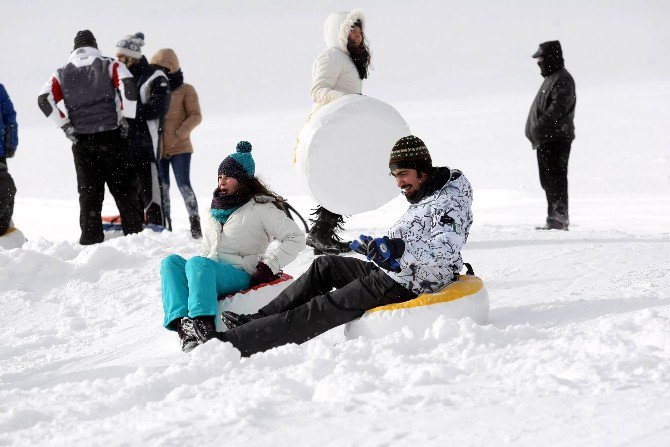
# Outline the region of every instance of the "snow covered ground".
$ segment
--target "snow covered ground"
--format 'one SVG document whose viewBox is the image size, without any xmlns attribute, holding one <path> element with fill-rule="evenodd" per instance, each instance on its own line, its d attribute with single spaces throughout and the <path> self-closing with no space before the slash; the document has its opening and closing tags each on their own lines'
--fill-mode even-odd
<svg viewBox="0 0 670 447">
<path fill-rule="evenodd" d="M 362 3 L 372 21 L 376 14 L 379 64 L 368 82 L 370 93 L 393 103 L 428 146 L 436 162 L 463 170 L 473 184 L 475 222 L 463 255 L 484 280 L 491 299 L 490 324 L 440 319 L 422 333 L 402 331 L 384 339 L 345 341 L 340 328 L 301 346 L 286 346 L 242 360 L 230 345 L 209 343 L 188 354 L 181 353 L 176 335 L 161 328 L 159 264 L 171 252 L 191 257 L 200 247 L 188 234 L 185 208 L 173 190 L 174 233 L 145 233 L 86 247 L 78 246 L 78 209 L 74 171 L 67 141 L 53 125 L 40 119 L 34 98 L 40 84 L 22 83 L 2 65 L 0 78 L 22 109 L 21 148 L 9 166 L 19 188 L 15 220 L 30 240 L 20 249 L 0 252 L 0 445 L 600 445 L 667 446 L 670 442 L 670 141 L 670 82 L 663 80 L 669 50 L 660 43 L 640 51 L 656 54 L 645 73 L 628 70 L 632 55 L 611 78 L 599 73 L 605 62 L 590 67 L 570 31 L 587 22 L 570 1 L 561 22 L 551 21 L 551 35 L 517 27 L 501 37 L 516 44 L 530 39 L 523 53 L 523 84 L 494 94 L 477 77 L 461 95 L 439 92 L 429 96 L 426 85 L 439 85 L 435 75 L 416 80 L 420 98 L 410 95 L 415 79 L 393 70 L 392 56 L 382 44 L 401 8 Z M 241 138 L 253 142 L 258 173 L 306 215 L 310 207 L 291 168 L 291 151 L 310 104 L 287 104 L 282 95 L 261 101 L 255 91 L 247 111 L 216 102 L 218 84 L 197 70 L 198 58 L 186 56 L 209 113 L 194 135 L 193 183 L 203 210 L 215 185 L 217 165 Z M 526 114 L 541 79 L 529 57 L 539 41 L 563 36 L 574 43 L 566 58 L 568 69 L 574 53 L 578 98 L 575 141 L 570 162 L 571 228 L 569 232 L 538 232 L 545 206 L 533 153 L 523 135 Z M 605 25 L 631 21 L 620 33 L 637 44 L 667 41 L 667 29 L 656 27 L 670 9 L 664 3 L 643 2 L 635 12 L 591 2 L 585 12 L 600 18 L 583 42 L 596 42 Z M 85 23 L 71 18 L 49 47 L 66 42 L 47 63 L 35 56 L 42 46 L 36 37 L 19 41 L 18 60 L 30 65 L 30 78 L 45 79 L 67 53 L 76 30 L 88 26 L 96 32 L 95 11 L 84 8 Z M 406 209 L 406 202 L 400 197 L 379 210 L 348 219 L 346 235 L 380 234 Z M 302 33 L 321 31 L 310 23 L 343 6 L 332 1 L 327 7 L 298 2 L 280 17 Z M 459 71 L 514 78 L 512 63 L 492 74 L 484 69 L 499 57 L 454 67 L 448 60 L 432 60 L 432 68 L 460 85 Z M 310 41 L 299 83 L 286 74 L 280 57 L 270 51 L 266 59 L 282 67 L 275 73 L 290 93 L 306 95 L 310 60 L 321 45 Z M 257 3 L 251 2 L 225 23 L 242 18 L 278 28 Z M 266 93 L 268 86 L 255 71 L 247 84 L 238 78 L 232 104 L 257 85 Z M 143 29 L 134 22 L 127 31 L 109 23 L 96 25 L 108 40 Z M 192 34 L 208 8 L 179 9 Z M 522 23 L 537 21 L 542 15 L 533 8 L 522 12 L 493 10 Z M 314 255 L 305 250 L 285 271 L 295 276 L 306 270 Z M 488 35 L 467 43 L 477 55 L 496 36 Z M 19 6 L 4 5 L 17 20 L 25 15 Z M 155 12 L 156 24 L 171 25 L 165 12 Z M 497 21 L 485 15 L 471 32 Z M 255 30 L 247 44 L 265 43 Z M 207 43 L 191 50 L 200 54 L 214 45 Z M 412 41 L 393 44 L 410 52 Z M 44 14 L 35 16 L 36 24 L 47 26 Z M 108 199 L 104 210 L 114 212 L 113 202 Z M 395 84 L 405 87 L 385 95 Z M 438 20 L 426 14 L 430 26 Z"/>
</svg>

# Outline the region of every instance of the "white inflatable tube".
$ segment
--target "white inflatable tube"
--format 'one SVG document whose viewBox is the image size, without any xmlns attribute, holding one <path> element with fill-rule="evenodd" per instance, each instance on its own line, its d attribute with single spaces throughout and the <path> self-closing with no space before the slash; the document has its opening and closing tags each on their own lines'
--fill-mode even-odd
<svg viewBox="0 0 670 447">
<path fill-rule="evenodd" d="M 390 153 L 398 139 L 411 134 L 409 127 L 400 114 L 389 104 L 367 96 L 359 95 L 347 95 L 321 107 L 313 113 L 299 133 L 295 154 L 295 166 L 306 189 L 317 203 L 335 213 L 349 215 L 377 209 L 398 195 L 398 190 L 389 174 L 388 166 Z"/>
<path fill-rule="evenodd" d="M 435 322 L 441 315 L 448 318 L 459 319 L 468 317 L 480 324 L 485 324 L 488 320 L 488 316 L 490 305 L 488 295 L 481 279 L 475 276 L 468 276 L 464 275 L 457 281 L 446 287 L 441 291 L 433 294 L 425 294 L 406 302 L 379 307 L 366 312 L 362 317 L 345 325 L 345 336 L 349 339 L 360 337 L 373 338 L 380 338 L 396 332 L 406 327 L 416 334 L 421 334 Z"/>
</svg>

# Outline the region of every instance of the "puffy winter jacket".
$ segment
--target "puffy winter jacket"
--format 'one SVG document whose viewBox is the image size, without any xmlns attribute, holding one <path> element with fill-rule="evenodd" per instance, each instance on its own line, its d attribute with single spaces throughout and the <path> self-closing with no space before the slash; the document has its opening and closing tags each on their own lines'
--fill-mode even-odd
<svg viewBox="0 0 670 447">
<path fill-rule="evenodd" d="M 311 97 L 315 103 L 313 111 L 326 104 L 347 94 L 360 94 L 362 90 L 362 80 L 347 50 L 348 35 L 354 23 L 359 20 L 364 24 L 365 19 L 360 9 L 349 12 L 332 13 L 324 22 L 324 36 L 327 47 L 315 60 L 312 72 L 313 80 L 311 92 Z"/>
<path fill-rule="evenodd" d="M 163 127 L 164 119 L 169 107 L 171 94 L 168 79 L 163 71 L 152 67 L 144 56 L 128 68 L 134 76 L 139 94 L 139 101 L 136 118 L 130 122 L 130 130 L 129 134 L 130 144 L 136 159 L 153 161 L 160 158 L 160 141 Z"/>
<path fill-rule="evenodd" d="M 452 282 L 455 274 L 461 270 L 463 263 L 460 252 L 467 239 L 473 219 L 471 207 L 473 198 L 471 184 L 459 170 L 451 170 L 447 181 L 442 188 L 415 204 L 411 204 L 404 216 L 388 230 L 389 238 L 401 238 L 405 244 L 405 250 L 399 261 L 401 268 L 400 273 L 388 272 L 389 276 L 397 282 L 417 294 L 436 292 Z"/>
<path fill-rule="evenodd" d="M 0 84 L 0 158 L 7 157 L 6 148 L 10 148 L 9 155 L 13 155 L 13 151 L 18 147 L 18 127 L 16 119 L 16 113 L 12 103 L 6 90 L 2 84 Z"/>
<path fill-rule="evenodd" d="M 542 55 L 545 59 L 539 64 L 545 79 L 539 90 L 531 107 L 528 117 L 525 130 L 526 136 L 532 144 L 534 150 L 546 143 L 560 141 L 569 142 L 575 139 L 574 119 L 576 102 L 576 92 L 575 83 L 571 75 L 564 67 L 562 52 L 559 41 L 553 41 L 542 43 L 536 55 Z"/>
<path fill-rule="evenodd" d="M 231 214 L 223 225 L 212 217 L 208 209 L 203 225 L 203 256 L 218 261 L 225 262 L 238 267 L 251 274 L 255 271 L 257 263 L 262 260 L 275 273 L 297 258 L 300 251 L 305 248 L 305 236 L 295 222 L 273 204 L 269 197 L 266 202 L 259 203 L 252 199 Z M 278 241 L 278 245 L 268 249 L 269 244 L 274 240 Z"/>
<path fill-rule="evenodd" d="M 136 111 L 137 90 L 132 75 L 122 63 L 101 55 L 97 48 L 82 47 L 73 51 L 70 55 L 68 64 L 57 71 L 43 87 L 38 98 L 38 104 L 43 113 L 60 127 L 69 123 L 73 125 L 76 133 L 90 134 L 117 129 L 121 118 L 134 118 Z"/>
</svg>

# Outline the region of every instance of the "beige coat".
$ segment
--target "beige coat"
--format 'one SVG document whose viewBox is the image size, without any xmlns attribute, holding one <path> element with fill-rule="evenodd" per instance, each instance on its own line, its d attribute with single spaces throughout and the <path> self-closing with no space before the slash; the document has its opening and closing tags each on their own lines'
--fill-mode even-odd
<svg viewBox="0 0 670 447">
<path fill-rule="evenodd" d="M 172 92 L 171 102 L 164 123 L 161 150 L 162 158 L 185 153 L 193 153 L 193 148 L 190 139 L 191 132 L 202 120 L 197 92 L 191 84 L 182 84 Z M 167 68 L 171 73 L 179 70 L 179 63 L 175 52 L 170 49 L 161 49 L 151 58 L 151 63 Z"/>
</svg>

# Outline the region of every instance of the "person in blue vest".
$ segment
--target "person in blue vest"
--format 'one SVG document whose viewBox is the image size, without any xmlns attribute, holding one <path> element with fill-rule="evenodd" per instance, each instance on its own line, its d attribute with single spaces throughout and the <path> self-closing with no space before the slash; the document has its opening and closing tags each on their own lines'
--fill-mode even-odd
<svg viewBox="0 0 670 447">
<path fill-rule="evenodd" d="M 10 227 L 14 208 L 14 202 L 16 191 L 15 184 L 8 170 L 7 163 L 7 158 L 13 158 L 18 145 L 18 125 L 16 119 L 16 113 L 11 100 L 4 86 L 0 83 L 0 236 L 6 233 Z"/>
<path fill-rule="evenodd" d="M 126 65 L 135 79 L 139 96 L 136 117 L 129 122 L 129 144 L 134 158 L 139 187 L 138 198 L 144 210 L 146 224 L 153 224 L 170 228 L 169 217 L 165 215 L 165 210 L 159 162 L 160 158 L 160 141 L 162 137 L 164 119 L 168 111 L 171 98 L 171 93 L 168 78 L 163 71 L 152 66 L 141 52 L 141 48 L 144 44 L 144 33 L 138 32 L 133 35 L 129 35 L 120 40 L 116 46 L 116 56 L 118 60 Z"/>
</svg>

